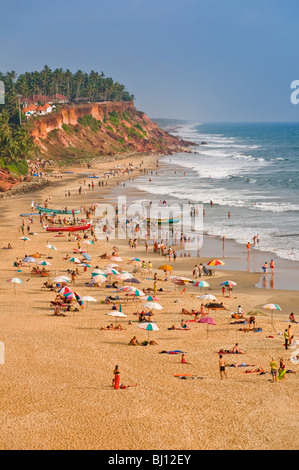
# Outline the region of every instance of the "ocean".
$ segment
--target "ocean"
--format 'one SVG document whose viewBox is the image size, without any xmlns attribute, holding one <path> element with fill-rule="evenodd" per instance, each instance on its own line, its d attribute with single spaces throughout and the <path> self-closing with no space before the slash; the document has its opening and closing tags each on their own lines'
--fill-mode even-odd
<svg viewBox="0 0 299 470">
<path fill-rule="evenodd" d="M 299 260 L 299 123 L 243 123 L 231 124 L 227 123 L 215 124 L 187 122 L 174 123 L 163 119 L 163 128 L 175 135 L 198 144 L 190 153 L 163 156 L 161 162 L 176 168 L 180 165 L 182 172 L 168 171 L 158 177 L 153 176 L 149 187 L 148 175 L 140 176 L 129 184 L 137 189 L 149 191 L 149 199 L 166 199 L 168 204 L 176 202 L 184 203 L 189 202 L 203 204 L 205 212 L 203 227 L 205 233 L 233 240 L 240 244 L 253 243 L 253 237 L 258 234 L 260 241 L 256 249 L 276 254 L 280 258 L 291 260 Z"/>
</svg>

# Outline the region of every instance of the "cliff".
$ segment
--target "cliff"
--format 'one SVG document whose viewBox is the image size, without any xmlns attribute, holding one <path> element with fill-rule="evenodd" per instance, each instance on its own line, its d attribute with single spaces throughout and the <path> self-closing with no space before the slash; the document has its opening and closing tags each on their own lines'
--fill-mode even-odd
<svg viewBox="0 0 299 470">
<path fill-rule="evenodd" d="M 40 150 L 41 157 L 47 160 L 53 160 L 59 164 L 71 164 L 77 162 L 87 161 L 94 157 L 122 154 L 129 152 L 152 153 L 171 153 L 189 147 L 192 143 L 183 141 L 162 130 L 142 112 L 136 110 L 132 101 L 128 102 L 107 102 L 68 106 L 64 106 L 52 114 L 32 119 L 29 124 L 28 129 L 34 141 Z"/>
</svg>

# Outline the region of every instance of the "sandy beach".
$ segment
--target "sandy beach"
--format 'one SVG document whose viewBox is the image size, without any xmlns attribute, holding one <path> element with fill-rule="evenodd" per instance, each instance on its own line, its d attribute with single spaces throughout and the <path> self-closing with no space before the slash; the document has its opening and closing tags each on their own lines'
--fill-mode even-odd
<svg viewBox="0 0 299 470">
<path fill-rule="evenodd" d="M 130 174 L 107 178 L 107 186 L 99 188 L 96 181 L 94 191 L 83 185 L 83 194 L 77 192 L 88 170 L 75 168 L 61 179 L 50 178 L 52 185 L 40 191 L 0 200 L 1 221 L 0 232 L 0 248 L 12 245 L 12 250 L 1 249 L 0 286 L 1 291 L 0 340 L 5 344 L 5 364 L 0 365 L 1 423 L 0 449 L 58 450 L 65 449 L 96 450 L 255 450 L 290 450 L 298 448 L 298 365 L 290 361 L 295 349 L 285 350 L 283 332 L 289 326 L 288 318 L 292 311 L 298 319 L 298 290 L 263 286 L 261 272 L 247 272 L 247 252 L 234 252 L 231 243 L 226 244 L 226 266 L 215 269 L 215 276 L 204 277 L 211 286 L 202 290 L 191 285 L 179 286 L 164 280 L 164 272 L 158 269 L 163 263 L 173 266 L 173 274 L 195 279 L 192 275 L 194 264 L 223 256 L 221 242 L 210 237 L 199 258 L 178 257 L 175 262 L 152 252 L 151 244 L 147 254 L 142 241 L 133 252 L 129 249 L 127 240 L 100 241 L 88 247 L 92 268 L 79 268 L 80 275 L 75 282 L 75 290 L 82 296 L 91 296 L 98 299 L 77 312 L 67 312 L 65 317 L 55 317 L 49 303 L 55 299 L 56 293 L 41 288 L 47 278 L 30 276 L 31 266 L 13 267 L 14 261 L 39 252 L 44 260 L 49 256 L 51 276 L 64 275 L 73 263 L 62 259 L 67 255 L 72 256 L 77 244 L 73 237 L 58 237 L 45 231 L 36 216 L 30 230 L 37 235 L 29 235 L 30 241 L 20 240 L 21 214 L 31 212 L 31 200 L 41 203 L 50 196 L 49 207 L 78 209 L 101 201 L 113 202 L 116 194 L 124 192 L 119 182 L 139 175 L 142 169 L 151 170 L 156 164 L 157 156 L 136 156 L 118 161 L 94 165 L 91 171 L 100 176 L 119 165 L 121 170 L 132 162 L 134 171 Z M 132 272 L 133 266 L 127 262 L 134 256 L 153 264 L 153 272 L 159 275 L 157 298 L 164 310 L 155 310 L 153 319 L 160 329 L 149 334 L 158 345 L 129 347 L 129 340 L 134 336 L 141 342 L 147 339 L 148 333 L 139 329 L 137 311 L 141 311 L 143 302 L 139 300 L 125 302 L 125 295 L 105 286 L 86 287 L 94 267 L 105 268 L 109 260 L 98 257 L 106 252 L 111 256 L 113 244 L 119 246 L 120 268 Z M 195 297 L 205 293 L 214 294 L 227 310 L 209 311 L 217 325 L 208 327 L 204 324 L 189 322 L 190 330 L 169 330 L 174 325 L 179 326 L 182 320 L 192 320 L 192 315 L 182 315 L 182 308 L 200 310 L 201 300 Z M 122 297 L 122 311 L 128 317 L 117 322 L 124 326 L 122 331 L 100 330 L 112 322 L 105 314 L 111 311 L 112 305 L 99 303 L 108 295 Z M 247 313 L 253 309 L 261 309 L 266 314 L 256 316 L 256 324 L 262 331 L 239 331 L 245 325 L 233 323 L 231 312 L 235 312 L 240 304 Z M 285 379 L 272 384 L 270 364 L 272 358 L 284 360 L 287 369 L 297 373 L 287 373 Z M 237 342 L 246 354 L 225 354 L 227 379 L 220 380 L 218 350 L 232 348 Z M 114 390 L 112 384 L 115 364 L 119 364 L 121 384 L 138 386 L 122 390 Z M 141 281 L 140 289 L 153 288 L 153 281 L 148 273 L 136 272 L 135 276 Z M 219 284 L 228 278 L 237 283 L 230 298 L 226 292 L 224 298 Z M 270 311 L 260 308 L 267 303 L 279 304 L 282 310 L 275 313 L 273 325 Z M 160 354 L 174 350 L 184 351 L 190 364 L 181 364 L 181 354 Z M 291 330 L 295 340 L 299 341 L 299 326 L 294 323 Z M 14 277 L 20 278 L 24 284 L 14 286 L 6 281 Z M 263 367 L 267 374 L 243 372 Z M 56 247 L 57 251 L 50 251 L 45 247 L 48 242 Z M 249 367 L 228 367 L 245 361 Z M 183 374 L 190 374 L 188 378 L 182 379 Z M 71 197 L 64 196 L 69 189 Z"/>
</svg>

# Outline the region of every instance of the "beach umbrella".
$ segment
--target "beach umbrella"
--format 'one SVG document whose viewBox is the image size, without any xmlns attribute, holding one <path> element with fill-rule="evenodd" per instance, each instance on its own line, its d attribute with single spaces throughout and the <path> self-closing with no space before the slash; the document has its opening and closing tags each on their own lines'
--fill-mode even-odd
<svg viewBox="0 0 299 470">
<path fill-rule="evenodd" d="M 205 300 L 217 300 L 217 299 L 214 295 L 210 294 L 203 294 L 205 295 L 197 296 L 198 299 Z"/>
<path fill-rule="evenodd" d="M 135 257 L 136 258 L 133 258 L 129 261 L 134 261 L 141 262 L 141 260 L 140 259 Z"/>
<path fill-rule="evenodd" d="M 46 261 L 40 261 L 36 264 L 43 266 L 51 266 L 51 263 L 50 263 Z"/>
<path fill-rule="evenodd" d="M 37 260 L 33 257 L 25 257 L 23 260 L 23 262 L 30 263 L 35 263 L 36 261 Z"/>
<path fill-rule="evenodd" d="M 98 274 L 100 275 L 94 276 L 93 275 L 92 280 L 97 284 L 101 284 L 107 281 L 107 276 L 103 274 L 102 275 Z"/>
<path fill-rule="evenodd" d="M 129 261 L 128 264 L 131 264 L 135 266 L 139 267 L 143 264 L 142 263 L 141 261 Z"/>
<path fill-rule="evenodd" d="M 172 271 L 173 269 L 174 268 L 169 265 L 163 265 L 158 268 L 159 270 L 168 271 Z"/>
<path fill-rule="evenodd" d="M 207 263 L 208 266 L 212 266 L 225 265 L 225 263 L 223 261 L 219 260 L 212 260 Z"/>
<path fill-rule="evenodd" d="M 120 280 L 124 280 L 122 281 L 128 280 L 133 278 L 132 274 L 125 272 L 122 273 L 117 275 L 116 278 Z"/>
<path fill-rule="evenodd" d="M 141 297 L 145 295 L 144 292 L 138 289 L 131 287 L 131 289 L 134 289 L 128 293 L 131 295 L 135 295 L 133 296 Z"/>
<path fill-rule="evenodd" d="M 197 320 L 197 323 L 203 323 L 207 324 L 207 339 L 209 335 L 209 325 L 216 325 L 216 324 L 215 320 L 211 317 L 204 317 Z"/>
<path fill-rule="evenodd" d="M 60 288 L 58 292 L 59 293 L 60 293 L 64 295 L 66 294 L 73 293 L 73 290 L 69 287 L 67 286 L 63 286 L 65 287 Z"/>
<path fill-rule="evenodd" d="M 27 237 L 21 237 L 19 238 L 25 242 L 25 241 L 29 241 L 31 240 Z"/>
<path fill-rule="evenodd" d="M 100 269 L 94 269 L 94 271 L 92 273 L 92 277 L 94 277 L 98 275 L 104 275 L 105 273 Z"/>
<path fill-rule="evenodd" d="M 88 253 L 83 253 L 83 257 L 88 261 L 91 261 L 91 259 L 90 255 L 86 254 Z"/>
<path fill-rule="evenodd" d="M 81 263 L 81 261 L 77 258 L 74 257 L 72 258 L 68 261 L 75 263 Z"/>
<path fill-rule="evenodd" d="M 94 242 L 89 240 L 85 240 L 83 243 L 87 245 L 94 245 Z"/>
<path fill-rule="evenodd" d="M 90 296 L 83 296 L 85 297 L 81 297 L 81 300 L 88 302 L 97 302 L 97 299 L 94 298 Z"/>
<path fill-rule="evenodd" d="M 194 281 L 193 284 L 194 287 L 200 287 L 200 288 L 204 287 L 208 287 L 211 285 L 208 282 L 204 281 Z"/>
<path fill-rule="evenodd" d="M 106 314 L 106 315 L 111 316 L 115 318 L 115 325 L 116 323 L 118 318 L 125 318 L 128 316 L 123 313 L 119 311 L 115 310 L 112 311 L 107 313 Z"/>
<path fill-rule="evenodd" d="M 154 323 L 150 322 L 146 322 L 138 325 L 138 328 L 142 329 L 146 331 L 148 331 L 148 340 L 149 342 L 149 337 L 150 331 L 159 331 L 159 330 L 158 326 Z"/>
<path fill-rule="evenodd" d="M 23 284 L 22 280 L 18 278 L 12 278 L 8 280 L 7 281 L 7 282 L 15 284 L 14 285 L 14 295 L 16 295 L 16 284 Z"/>
<path fill-rule="evenodd" d="M 138 284 L 142 283 L 137 279 L 132 277 L 133 278 L 128 278 L 127 276 L 126 281 L 126 282 Z"/>
<path fill-rule="evenodd" d="M 266 309 L 270 309 L 271 311 L 271 321 L 273 328 L 274 326 L 273 318 L 274 310 L 280 311 L 282 310 L 280 306 L 278 304 L 274 304 L 270 303 L 271 304 L 267 304 L 262 307 L 262 308 Z"/>
<path fill-rule="evenodd" d="M 71 279 L 69 277 L 65 276 L 58 276 L 53 279 L 54 284 L 55 283 L 67 283 L 71 281 Z"/>
<path fill-rule="evenodd" d="M 106 265 L 106 266 L 107 269 L 112 268 L 110 269 L 115 268 L 119 268 L 119 266 L 117 264 L 113 263 Z"/>
<path fill-rule="evenodd" d="M 223 282 L 219 285 L 222 286 L 236 286 L 237 284 L 236 282 L 229 280 L 227 280 Z"/>
<path fill-rule="evenodd" d="M 124 287 L 117 289 L 120 291 L 127 291 L 129 295 L 133 295 L 139 297 L 145 296 L 144 292 L 132 286 L 124 286 Z"/>
<path fill-rule="evenodd" d="M 115 256 L 111 256 L 110 260 L 120 262 L 124 261 L 122 259 L 122 258 Z"/>
<path fill-rule="evenodd" d="M 155 302 L 146 302 L 144 305 L 144 307 L 151 309 L 162 310 L 163 308 L 159 303 Z"/>
<path fill-rule="evenodd" d="M 268 316 L 265 313 L 258 309 L 254 309 L 250 311 L 246 314 L 248 315 L 261 316 Z"/>
<path fill-rule="evenodd" d="M 54 245 L 48 244 L 45 246 L 50 250 L 58 251 L 57 250 L 57 249 Z"/>
<path fill-rule="evenodd" d="M 114 268 L 106 268 L 105 271 L 106 274 L 111 275 L 117 275 L 120 273 Z"/>
<path fill-rule="evenodd" d="M 156 297 L 154 296 L 145 296 L 142 300 L 149 302 L 152 302 L 160 300 Z"/>
<path fill-rule="evenodd" d="M 94 298 L 90 296 L 83 296 L 85 297 L 81 297 L 80 300 L 83 302 L 81 303 L 86 302 L 87 302 L 87 306 L 89 302 L 97 302 L 97 299 Z"/>
</svg>

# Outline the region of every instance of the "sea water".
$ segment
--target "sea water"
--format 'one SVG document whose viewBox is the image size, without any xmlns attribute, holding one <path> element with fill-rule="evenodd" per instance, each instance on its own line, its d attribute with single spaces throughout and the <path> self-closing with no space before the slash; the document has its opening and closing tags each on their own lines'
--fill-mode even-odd
<svg viewBox="0 0 299 470">
<path fill-rule="evenodd" d="M 278 257 L 291 260 L 299 260 L 299 123 L 270 123 L 204 124 L 188 122 L 173 126 L 172 122 L 164 120 L 163 125 L 172 134 L 197 144 L 190 153 L 178 154 L 162 157 L 162 163 L 168 163 L 170 170 L 155 177 L 155 171 L 149 186 L 148 175 L 138 178 L 129 184 L 141 190 L 149 189 L 152 198 L 166 199 L 168 203 L 188 202 L 202 204 L 205 211 L 203 232 L 235 241 L 241 244 L 253 243 L 253 237 L 259 235 L 260 242 L 255 249 L 275 253 Z M 177 165 L 181 166 L 181 171 L 176 171 Z"/>
</svg>

